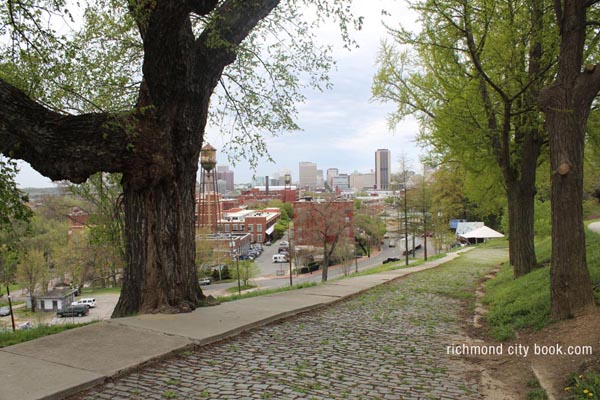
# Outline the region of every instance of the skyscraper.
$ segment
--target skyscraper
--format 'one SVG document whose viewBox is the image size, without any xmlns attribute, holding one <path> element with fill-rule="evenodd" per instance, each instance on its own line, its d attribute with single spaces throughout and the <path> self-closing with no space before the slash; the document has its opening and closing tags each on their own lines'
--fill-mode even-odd
<svg viewBox="0 0 600 400">
<path fill-rule="evenodd" d="M 225 182 L 224 191 L 219 190 L 220 193 L 231 192 L 234 190 L 234 171 L 229 170 L 229 166 L 217 166 L 217 180 L 221 180 Z"/>
<path fill-rule="evenodd" d="M 330 188 L 332 188 L 333 177 L 337 176 L 339 175 L 339 171 L 338 168 L 331 168 L 327 169 L 327 182 Z"/>
<path fill-rule="evenodd" d="M 299 162 L 299 187 L 304 188 L 315 189 L 317 186 L 317 164 L 310 162 Z"/>
<path fill-rule="evenodd" d="M 375 179 L 376 189 L 381 190 L 389 190 L 390 177 L 391 173 L 391 154 L 389 149 L 378 149 L 375 153 Z"/>
</svg>

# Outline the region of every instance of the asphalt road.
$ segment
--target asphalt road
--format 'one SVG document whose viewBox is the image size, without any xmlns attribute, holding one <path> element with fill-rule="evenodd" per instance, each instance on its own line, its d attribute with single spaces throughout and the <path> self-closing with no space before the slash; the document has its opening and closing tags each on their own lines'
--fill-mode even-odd
<svg viewBox="0 0 600 400">
<path fill-rule="evenodd" d="M 263 253 L 254 261 L 259 267 L 261 272 L 259 277 L 250 281 L 259 288 L 265 289 L 289 286 L 289 263 L 272 263 L 272 256 L 278 253 L 279 241 L 273 243 L 272 246 L 263 246 Z M 397 257 L 404 261 L 403 249 L 399 247 L 389 247 L 389 242 L 398 239 L 393 237 L 385 240 L 380 251 L 370 257 L 363 257 L 357 261 L 358 270 L 361 271 L 381 265 L 384 260 L 390 257 Z M 220 296 L 226 294 L 226 289 L 237 286 L 237 282 L 220 284 L 216 283 L 201 287 L 206 295 Z M 297 275 L 293 275 L 292 279 L 293 285 L 308 282 L 320 282 L 322 270 L 318 270 L 309 274 Z M 340 266 L 330 266 L 328 273 L 328 278 L 330 279 L 344 275 L 344 269 Z M 423 258 L 423 246 L 416 251 L 415 257 L 409 254 L 409 263 Z M 356 270 L 356 266 L 353 261 L 346 271 L 353 272 Z M 428 254 L 433 254 L 433 246 L 428 246 Z M 282 271 L 284 275 L 278 275 L 277 270 Z M 282 240 L 286 240 L 285 236 Z"/>
</svg>

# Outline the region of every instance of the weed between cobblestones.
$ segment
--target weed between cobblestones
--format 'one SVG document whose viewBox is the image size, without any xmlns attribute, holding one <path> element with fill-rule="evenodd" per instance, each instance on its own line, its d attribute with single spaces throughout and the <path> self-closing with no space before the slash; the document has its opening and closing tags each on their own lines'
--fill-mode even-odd
<svg viewBox="0 0 600 400">
<path fill-rule="evenodd" d="M 103 386 L 92 390 L 79 398 L 98 400 L 113 397 L 129 398 L 136 394 L 145 399 L 167 398 L 190 399 L 272 399 L 285 400 L 308 399 L 419 399 L 428 398 L 479 399 L 477 378 L 465 372 L 462 361 L 446 355 L 445 350 L 456 338 L 464 314 L 469 307 L 478 277 L 493 267 L 505 253 L 487 250 L 484 257 L 471 251 L 459 259 L 437 269 L 422 272 L 377 288 L 335 305 L 260 328 L 236 337 L 227 342 L 208 346 L 170 360 L 165 360 L 119 380 L 119 386 Z M 180 383 L 166 386 L 168 381 Z M 157 386 L 156 382 L 162 382 L 163 387 Z"/>
</svg>

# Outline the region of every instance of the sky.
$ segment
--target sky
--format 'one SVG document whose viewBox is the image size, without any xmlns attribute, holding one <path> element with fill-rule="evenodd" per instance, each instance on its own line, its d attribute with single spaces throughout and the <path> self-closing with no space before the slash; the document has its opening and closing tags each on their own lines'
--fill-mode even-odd
<svg viewBox="0 0 600 400">
<path fill-rule="evenodd" d="M 293 181 L 298 180 L 298 163 L 304 161 L 315 162 L 325 173 L 328 168 L 338 168 L 340 173 L 369 172 L 374 169 L 375 150 L 382 148 L 390 149 L 392 158 L 392 173 L 399 170 L 398 159 L 404 154 L 412 167 L 416 169 L 421 151 L 415 142 L 419 127 L 414 118 L 406 118 L 393 132 L 388 129 L 387 117 L 394 109 L 394 104 L 377 102 L 371 100 L 371 88 L 376 69 L 376 56 L 382 40 L 388 36 L 382 21 L 394 27 L 401 24 L 405 27 L 415 29 L 416 14 L 409 10 L 403 1 L 385 0 L 354 0 L 353 11 L 364 18 L 363 30 L 352 33 L 360 48 L 349 51 L 343 49 L 336 25 L 326 26 L 319 31 L 318 39 L 325 44 L 333 45 L 337 67 L 330 75 L 334 88 L 322 92 L 312 91 L 306 92 L 306 102 L 298 106 L 298 124 L 303 131 L 281 134 L 267 139 L 268 149 L 274 163 L 262 159 L 254 172 L 244 160 L 231 167 L 225 154 L 218 152 L 218 165 L 228 165 L 235 171 L 235 183 L 249 183 L 253 176 L 272 176 L 279 171 L 287 169 L 291 172 Z M 52 187 L 53 183 L 35 171 L 27 163 L 19 162 L 20 172 L 16 180 L 20 187 Z M 222 148 L 224 139 L 208 131 L 206 140 L 218 149 Z M 382 16 L 382 9 L 386 10 L 389 16 Z"/>
</svg>

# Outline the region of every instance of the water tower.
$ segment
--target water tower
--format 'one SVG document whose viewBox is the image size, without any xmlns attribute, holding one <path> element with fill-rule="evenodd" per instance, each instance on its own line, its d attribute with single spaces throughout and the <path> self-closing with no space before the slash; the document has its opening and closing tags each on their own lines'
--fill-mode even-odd
<svg viewBox="0 0 600 400">
<path fill-rule="evenodd" d="M 201 174 L 200 196 L 199 203 L 199 226 L 208 227 L 210 232 L 215 234 L 219 232 L 219 221 L 221 217 L 220 202 L 217 187 L 216 166 L 217 162 L 216 155 L 216 149 L 208 143 L 202 147 L 200 156 Z"/>
</svg>

